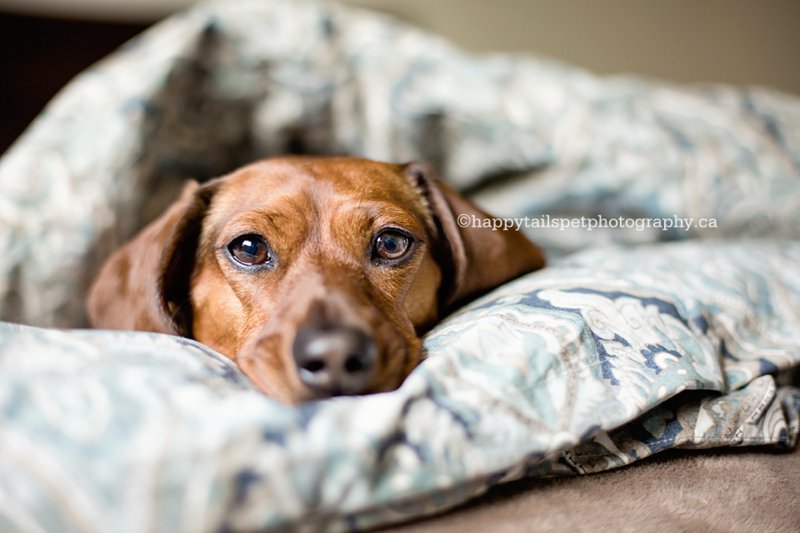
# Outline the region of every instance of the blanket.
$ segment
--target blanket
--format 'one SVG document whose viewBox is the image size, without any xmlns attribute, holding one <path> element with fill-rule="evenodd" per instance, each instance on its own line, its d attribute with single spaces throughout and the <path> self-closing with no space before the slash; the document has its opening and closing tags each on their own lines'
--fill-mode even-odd
<svg viewBox="0 0 800 533">
<path fill-rule="evenodd" d="M 544 59 L 500 56 L 473 59 L 439 39 L 381 16 L 310 0 L 241 1 L 204 4 L 166 21 L 79 77 L 64 90 L 0 162 L 0 342 L 0 529 L 159 531 L 197 530 L 362 529 L 438 512 L 514 479 L 603 472 L 669 449 L 761 445 L 791 450 L 798 438 L 800 395 L 790 375 L 800 364 L 800 101 L 768 90 L 724 87 L 682 88 L 631 78 L 604 78 Z M 501 287 L 449 317 L 424 338 L 425 360 L 397 391 L 365 397 L 337 398 L 289 408 L 261 395 L 226 358 L 190 340 L 152 334 L 61 329 L 84 325 L 83 297 L 101 259 L 156 213 L 187 177 L 207 179 L 251 159 L 284 152 L 355 154 L 385 160 L 428 159 L 454 185 L 503 217 L 519 223 L 554 259 L 551 267 Z M 584 218 L 596 226 L 557 222 Z"/>
</svg>

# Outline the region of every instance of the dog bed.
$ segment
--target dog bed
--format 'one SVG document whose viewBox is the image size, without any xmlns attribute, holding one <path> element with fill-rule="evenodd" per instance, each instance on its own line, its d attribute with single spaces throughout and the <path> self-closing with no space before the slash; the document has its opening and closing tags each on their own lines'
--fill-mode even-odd
<svg viewBox="0 0 800 533">
<path fill-rule="evenodd" d="M 800 100 L 764 89 L 672 86 L 634 78 L 600 78 L 566 65 L 531 57 L 468 57 L 441 40 L 378 15 L 306 0 L 246 1 L 209 3 L 165 21 L 71 82 L 0 162 L 0 368 L 0 529 L 159 531 L 198 530 L 358 529 L 392 523 L 450 508 L 511 479 L 604 472 L 669 449 L 764 445 L 792 450 L 800 427 L 800 393 L 790 377 L 800 361 Z M 229 361 L 194 341 L 155 334 L 67 329 L 85 325 L 84 295 L 103 258 L 161 209 L 186 178 L 207 179 L 255 158 L 291 152 L 352 154 L 393 161 L 428 159 L 453 184 L 497 215 L 539 221 L 521 228 L 550 252 L 552 266 L 499 288 L 446 319 L 424 339 L 426 358 L 397 391 L 365 397 L 337 398 L 289 408 L 259 394 Z M 623 220 L 674 220 L 669 230 L 624 225 Z M 607 221 L 603 228 L 575 228 L 557 221 L 579 218 Z M 676 228 L 678 219 L 699 223 Z"/>
</svg>

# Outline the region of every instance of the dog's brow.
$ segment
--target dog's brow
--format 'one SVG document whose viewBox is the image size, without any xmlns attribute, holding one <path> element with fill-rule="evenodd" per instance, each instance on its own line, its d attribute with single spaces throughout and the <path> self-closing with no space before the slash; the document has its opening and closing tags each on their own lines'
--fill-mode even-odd
<svg viewBox="0 0 800 533">
<path fill-rule="evenodd" d="M 227 239 L 249 232 L 261 233 L 266 236 L 285 233 L 287 226 L 303 232 L 306 218 L 296 212 L 286 210 L 256 209 L 235 216 L 225 223 L 217 232 L 218 238 Z"/>
<path fill-rule="evenodd" d="M 389 202 L 381 201 L 359 201 L 361 202 L 346 207 L 346 211 L 356 211 L 366 218 L 375 226 L 383 226 L 396 225 L 417 231 L 422 229 L 421 221 L 412 213 Z"/>
</svg>

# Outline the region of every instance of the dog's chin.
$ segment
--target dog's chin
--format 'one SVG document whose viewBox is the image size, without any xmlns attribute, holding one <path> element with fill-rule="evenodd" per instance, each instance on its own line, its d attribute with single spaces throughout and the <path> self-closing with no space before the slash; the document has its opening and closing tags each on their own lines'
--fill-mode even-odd
<svg viewBox="0 0 800 533">
<path fill-rule="evenodd" d="M 355 394 L 336 390 L 328 391 L 317 390 L 306 386 L 300 387 L 289 391 L 283 390 L 279 391 L 269 385 L 263 386 L 250 378 L 262 393 L 285 404 L 292 405 L 315 401 L 338 398 L 355 397 L 359 397 L 394 391 L 401 385 L 405 376 L 394 383 L 390 383 L 378 385 Z"/>
<path fill-rule="evenodd" d="M 391 386 L 378 387 L 354 394 L 338 391 L 319 391 L 306 387 L 304 390 L 297 393 L 288 398 L 283 399 L 277 398 L 286 404 L 298 404 L 307 402 L 339 398 L 358 397 L 368 396 L 386 392 L 390 392 L 397 389 L 399 385 Z"/>
</svg>

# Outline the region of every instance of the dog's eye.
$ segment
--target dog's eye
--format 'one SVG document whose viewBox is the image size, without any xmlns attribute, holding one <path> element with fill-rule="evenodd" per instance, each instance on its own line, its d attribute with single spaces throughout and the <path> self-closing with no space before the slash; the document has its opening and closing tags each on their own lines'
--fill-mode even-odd
<svg viewBox="0 0 800 533">
<path fill-rule="evenodd" d="M 265 239 L 259 235 L 251 234 L 247 234 L 236 238 L 228 244 L 228 250 L 235 261 L 245 266 L 252 266 L 267 264 L 272 258 L 269 247 Z"/>
<path fill-rule="evenodd" d="M 374 240 L 372 252 L 373 259 L 382 262 L 395 263 L 407 256 L 412 247 L 412 239 L 407 235 L 396 230 L 385 230 L 377 235 Z"/>
</svg>

